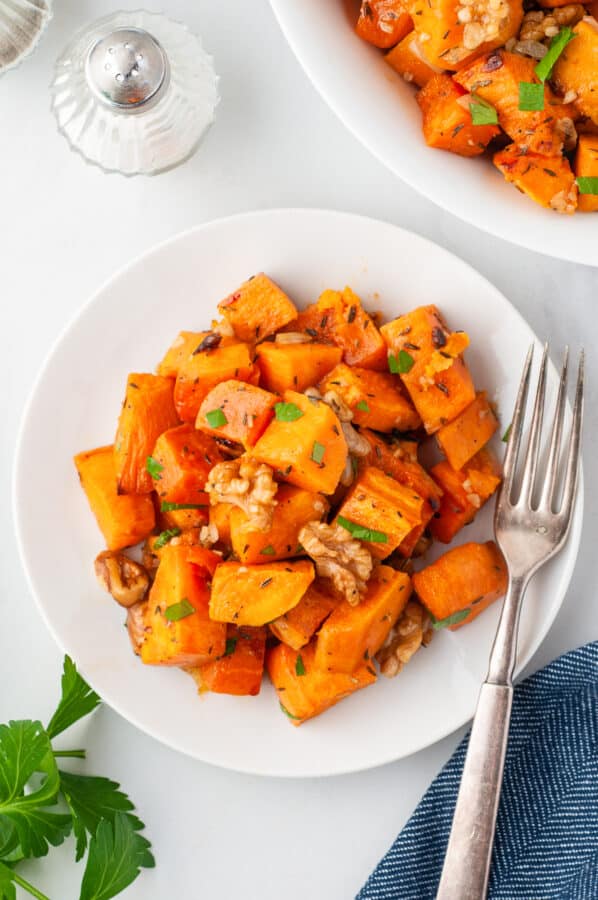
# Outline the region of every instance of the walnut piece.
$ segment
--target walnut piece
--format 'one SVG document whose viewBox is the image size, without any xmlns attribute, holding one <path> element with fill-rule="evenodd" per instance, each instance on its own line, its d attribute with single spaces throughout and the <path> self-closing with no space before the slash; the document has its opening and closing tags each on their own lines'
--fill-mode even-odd
<svg viewBox="0 0 598 900">
<path fill-rule="evenodd" d="M 349 453 L 357 457 L 366 457 L 371 449 L 368 441 L 359 434 L 352 425 L 353 413 L 340 394 L 333 390 L 327 390 L 323 396 L 316 387 L 310 387 L 305 390 L 305 395 L 314 400 L 320 400 L 330 407 L 339 420 L 347 445 Z"/>
<path fill-rule="evenodd" d="M 304 526 L 299 533 L 298 538 L 305 551 L 314 561 L 317 573 L 321 577 L 331 579 L 334 589 L 352 605 L 357 605 L 365 591 L 373 566 L 372 556 L 369 551 L 360 541 L 353 539 L 348 531 L 343 526 L 312 522 Z"/>
<path fill-rule="evenodd" d="M 132 648 L 135 655 L 140 655 L 141 648 L 144 642 L 146 630 L 144 619 L 144 614 L 146 603 L 142 602 L 138 602 L 132 606 L 127 610 L 127 615 L 126 624 Z"/>
<path fill-rule="evenodd" d="M 205 489 L 209 493 L 212 506 L 222 502 L 233 504 L 246 512 L 248 518 L 242 527 L 243 532 L 255 531 L 266 532 L 271 528 L 274 508 L 276 503 L 275 497 L 278 487 L 273 477 L 273 471 L 268 465 L 258 462 L 250 456 L 242 456 L 237 459 L 221 462 L 212 468 Z"/>
<path fill-rule="evenodd" d="M 394 628 L 389 639 L 383 648 L 378 652 L 377 656 L 382 674 L 388 677 L 395 677 L 421 646 L 427 646 L 432 638 L 432 631 L 429 613 L 416 601 L 409 601 Z"/>
<path fill-rule="evenodd" d="M 564 26 L 574 26 L 585 16 L 585 8 L 580 4 L 568 4 L 568 5 L 548 10 L 532 10 L 524 14 L 519 34 L 519 42 L 532 41 L 548 44 L 553 36 L 559 33 L 560 28 Z M 520 51 L 515 47 L 516 53 Z"/>
<path fill-rule="evenodd" d="M 100 585 L 111 594 L 116 601 L 123 607 L 130 607 L 143 599 L 149 587 L 150 579 L 147 571 L 142 565 L 134 561 L 119 551 L 104 551 L 97 556 L 94 565 L 96 576 Z"/>
</svg>

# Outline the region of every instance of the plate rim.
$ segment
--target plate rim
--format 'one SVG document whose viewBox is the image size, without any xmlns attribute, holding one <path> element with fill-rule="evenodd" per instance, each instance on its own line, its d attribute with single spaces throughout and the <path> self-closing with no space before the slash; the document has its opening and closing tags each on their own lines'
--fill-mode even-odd
<svg viewBox="0 0 598 900">
<path fill-rule="evenodd" d="M 507 304 L 516 318 L 534 337 L 534 341 L 539 343 L 539 338 L 519 311 L 497 287 L 465 260 L 428 238 L 386 220 L 347 211 L 313 207 L 276 207 L 246 211 L 216 218 L 188 228 L 152 245 L 119 267 L 94 290 L 87 299 L 70 317 L 55 339 L 44 359 L 31 386 L 18 427 L 11 477 L 11 501 L 17 548 L 26 582 L 42 620 L 62 653 L 70 655 L 82 675 L 93 689 L 93 681 L 64 644 L 45 609 L 28 565 L 28 558 L 24 540 L 23 507 L 19 502 L 22 478 L 23 452 L 35 397 L 50 362 L 77 323 L 111 285 L 148 258 L 193 235 L 212 228 L 258 218 L 301 215 L 349 219 L 388 227 L 433 248 L 470 271 Z M 222 769 L 260 777 L 283 778 L 320 778 L 338 776 L 367 771 L 410 757 L 434 745 L 470 722 L 476 707 L 468 717 L 444 729 L 431 740 L 425 741 L 407 753 L 383 755 L 373 761 L 318 771 L 291 769 L 271 773 L 253 766 L 234 765 L 202 756 L 140 721 L 134 713 L 125 712 L 119 701 L 102 697 L 102 702 L 125 720 L 154 740 L 190 758 Z M 560 601 L 551 614 L 545 618 L 534 642 L 517 663 L 514 674 L 514 682 L 539 650 L 563 605 L 572 577 L 580 547 L 585 501 L 583 464 L 581 462 L 575 508 L 567 541 L 572 543 L 573 551 L 566 564 L 562 578 L 565 587 Z"/>
</svg>

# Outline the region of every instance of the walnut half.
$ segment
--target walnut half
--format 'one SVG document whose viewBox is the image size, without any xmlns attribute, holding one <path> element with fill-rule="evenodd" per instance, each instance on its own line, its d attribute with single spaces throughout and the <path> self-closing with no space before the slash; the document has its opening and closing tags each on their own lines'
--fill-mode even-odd
<svg viewBox="0 0 598 900">
<path fill-rule="evenodd" d="M 353 539 L 346 529 L 338 525 L 330 525 L 323 523 L 311 522 L 304 526 L 299 533 L 298 538 L 305 551 L 314 561 L 318 575 L 331 580 L 336 591 L 340 594 L 352 605 L 357 605 L 365 592 L 368 579 L 372 571 L 373 563 L 370 552 L 360 541 Z"/>
<path fill-rule="evenodd" d="M 119 551 L 104 551 L 97 556 L 94 565 L 96 576 L 100 585 L 111 594 L 120 605 L 127 608 L 132 606 L 143 599 L 149 587 L 150 578 L 144 566 L 134 561 Z"/>
<path fill-rule="evenodd" d="M 274 509 L 277 502 L 275 498 L 278 486 L 273 477 L 273 470 L 267 465 L 259 462 L 248 456 L 242 456 L 237 459 L 221 462 L 214 466 L 210 472 L 205 489 L 209 494 L 212 506 L 222 501 L 237 506 L 246 512 L 248 519 L 241 529 L 246 532 L 253 531 L 267 532 L 271 528 Z"/>
<path fill-rule="evenodd" d="M 430 642 L 433 634 L 429 614 L 418 602 L 413 600 L 408 603 L 391 633 L 390 639 L 378 653 L 376 657 L 380 664 L 381 673 L 387 677 L 395 677 L 421 646 L 427 646 Z"/>
</svg>

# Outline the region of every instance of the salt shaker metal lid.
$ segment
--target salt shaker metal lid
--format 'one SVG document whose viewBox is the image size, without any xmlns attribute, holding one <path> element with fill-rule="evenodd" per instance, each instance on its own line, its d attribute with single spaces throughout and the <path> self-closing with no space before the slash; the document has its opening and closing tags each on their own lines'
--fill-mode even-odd
<svg viewBox="0 0 598 900">
<path fill-rule="evenodd" d="M 52 87 L 52 106 L 59 128 L 74 149 L 106 171 L 116 171 L 126 175 L 157 173 L 173 167 L 186 159 L 196 150 L 212 123 L 219 98 L 216 77 L 211 60 L 196 37 L 184 25 L 157 14 L 138 11 L 118 13 L 92 24 L 77 35 L 58 60 Z"/>
<path fill-rule="evenodd" d="M 52 16 L 52 0 L 0 0 L 0 74 L 16 66 L 35 49 Z"/>
</svg>

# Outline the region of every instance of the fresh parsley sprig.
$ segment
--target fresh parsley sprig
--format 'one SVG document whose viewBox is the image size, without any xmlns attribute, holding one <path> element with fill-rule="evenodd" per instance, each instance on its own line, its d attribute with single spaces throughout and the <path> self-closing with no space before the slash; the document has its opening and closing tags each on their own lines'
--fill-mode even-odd
<svg viewBox="0 0 598 900">
<path fill-rule="evenodd" d="M 94 710 L 101 700 L 80 675 L 68 655 L 64 661 L 61 699 L 47 727 L 37 720 L 21 720 L 0 724 L 0 900 L 16 900 L 16 885 L 38 900 L 50 899 L 18 873 L 16 867 L 22 860 L 46 856 L 51 846 L 59 846 L 72 832 L 76 838 L 76 861 L 88 851 L 79 900 L 110 900 L 135 880 L 142 868 L 155 866 L 149 842 L 139 833 L 145 826 L 133 813 L 134 807 L 117 783 L 105 778 L 75 774 L 58 770 L 57 758 L 85 758 L 85 750 L 54 750 L 51 740 Z"/>
</svg>

